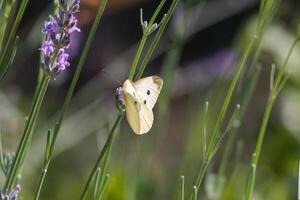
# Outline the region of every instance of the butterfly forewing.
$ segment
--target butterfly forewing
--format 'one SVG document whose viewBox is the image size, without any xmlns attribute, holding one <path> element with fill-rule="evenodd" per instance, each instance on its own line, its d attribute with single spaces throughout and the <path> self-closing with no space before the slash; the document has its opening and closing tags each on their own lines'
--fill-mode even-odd
<svg viewBox="0 0 300 200">
<path fill-rule="evenodd" d="M 140 104 L 134 96 L 128 93 L 124 93 L 124 99 L 125 103 L 126 113 L 127 120 L 134 132 L 138 134 L 140 131 L 140 118 L 139 116 Z"/>
<path fill-rule="evenodd" d="M 156 76 L 151 76 L 139 80 L 134 83 L 134 86 L 138 95 L 140 96 L 142 100 L 141 104 L 143 104 L 150 108 L 148 109 L 153 109 L 153 108 L 156 103 L 161 90 L 163 84 L 163 80 L 160 77 Z"/>
</svg>

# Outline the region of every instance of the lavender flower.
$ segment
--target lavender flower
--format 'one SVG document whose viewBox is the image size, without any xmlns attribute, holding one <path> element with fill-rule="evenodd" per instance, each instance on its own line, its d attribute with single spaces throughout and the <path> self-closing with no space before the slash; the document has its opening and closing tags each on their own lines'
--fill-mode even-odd
<svg viewBox="0 0 300 200">
<path fill-rule="evenodd" d="M 66 51 L 70 45 L 70 35 L 75 32 L 81 32 L 77 25 L 78 21 L 74 15 L 75 13 L 79 11 L 79 0 L 59 0 L 59 8 L 57 14 L 54 16 L 50 16 L 49 20 L 45 22 L 44 27 L 42 31 L 45 36 L 45 40 L 42 45 L 40 49 L 43 55 L 42 66 L 46 73 L 52 76 L 55 76 L 66 69 L 70 64 L 68 60 L 69 55 Z"/>
<path fill-rule="evenodd" d="M 16 185 L 15 189 L 14 189 L 9 193 L 7 193 L 0 191 L 0 196 L 1 200 L 17 200 L 18 195 L 21 189 L 20 185 L 18 185 L 20 184 Z"/>
</svg>

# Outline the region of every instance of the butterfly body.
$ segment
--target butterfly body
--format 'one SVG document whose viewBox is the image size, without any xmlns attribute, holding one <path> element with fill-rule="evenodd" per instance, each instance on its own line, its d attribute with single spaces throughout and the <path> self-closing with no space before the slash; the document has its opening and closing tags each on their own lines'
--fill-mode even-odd
<svg viewBox="0 0 300 200">
<path fill-rule="evenodd" d="M 126 113 L 127 120 L 133 130 L 137 134 L 143 134 L 148 132 L 151 128 L 153 124 L 153 119 L 154 119 L 152 110 L 156 102 L 161 90 L 163 84 L 163 80 L 157 76 L 151 76 L 139 80 L 135 82 L 128 80 L 124 81 L 121 89 L 122 93 L 121 95 L 123 99 L 120 101 L 123 101 Z"/>
</svg>

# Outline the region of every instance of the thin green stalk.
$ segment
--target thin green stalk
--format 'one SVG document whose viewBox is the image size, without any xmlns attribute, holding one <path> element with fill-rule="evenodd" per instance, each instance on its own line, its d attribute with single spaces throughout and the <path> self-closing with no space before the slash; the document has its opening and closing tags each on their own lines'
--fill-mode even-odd
<svg viewBox="0 0 300 200">
<path fill-rule="evenodd" d="M 249 55 L 252 50 L 252 49 L 254 45 L 255 39 L 254 36 L 248 45 L 245 51 L 234 75 L 233 79 L 231 83 L 228 91 L 225 98 L 224 102 L 217 120 L 216 125 L 212 134 L 205 158 L 205 159 L 209 161 L 210 159 L 211 154 L 213 151 L 214 144 L 224 120 L 225 116 L 235 88 L 240 74 L 242 70 L 244 67 Z"/>
<path fill-rule="evenodd" d="M 246 200 L 250 200 L 251 199 L 254 187 L 255 180 L 256 170 L 253 170 L 253 168 L 257 169 L 257 165 L 259 160 L 263 142 L 265 136 L 266 130 L 270 116 L 274 103 L 282 87 L 280 87 L 281 84 L 284 79 L 284 74 L 287 64 L 294 49 L 298 43 L 300 38 L 296 38 L 291 47 L 285 60 L 281 66 L 279 67 L 279 71 L 275 79 L 275 83 L 273 87 L 272 87 L 269 95 L 268 98 L 266 107 L 259 133 L 254 153 L 253 154 L 250 165 L 251 171 L 250 169 L 249 176 L 251 178 L 248 178 L 246 190 Z"/>
<path fill-rule="evenodd" d="M 42 188 L 43 183 L 46 176 L 49 165 L 52 159 L 53 152 L 54 148 L 57 138 L 58 135 L 66 113 L 69 108 L 74 92 L 76 86 L 85 62 L 87 56 L 93 41 L 94 37 L 99 25 L 101 18 L 103 15 L 107 2 L 107 0 L 102 0 L 100 5 L 94 22 L 85 45 L 81 56 L 72 80 L 65 99 L 59 119 L 54 129 L 53 136 L 50 147 L 49 152 L 49 157 L 44 165 L 35 196 L 35 200 L 39 199 L 40 192 Z"/>
<path fill-rule="evenodd" d="M 14 159 L 13 163 L 9 172 L 9 174 L 5 184 L 5 190 L 8 191 L 13 188 L 15 182 L 20 169 L 21 169 L 24 159 L 28 149 L 29 144 L 31 143 L 31 139 L 34 127 L 44 98 L 50 80 L 50 76 L 44 74 L 37 91 L 33 101 L 33 104 L 27 121 L 26 122 L 25 128 Z"/>
<path fill-rule="evenodd" d="M 110 156 L 113 142 L 114 138 L 113 137 L 112 141 L 110 141 L 105 155 L 103 163 L 103 169 L 100 173 L 100 192 L 102 195 L 105 188 L 104 185 L 105 187 L 105 180 L 106 178 L 105 173 L 107 169 L 108 163 Z"/>
<path fill-rule="evenodd" d="M 300 199 L 300 160 L 298 160 L 298 170 L 297 168 L 298 172 L 298 176 L 297 178 L 298 184 L 298 191 L 297 192 L 298 200 Z"/>
<path fill-rule="evenodd" d="M 144 71 L 146 67 L 149 62 L 152 55 L 165 28 L 175 9 L 179 1 L 180 0 L 173 0 L 173 1 L 170 8 L 167 13 L 162 20 L 161 24 L 149 48 L 146 53 L 146 54 L 141 64 L 135 77 L 135 80 L 137 80 L 141 78 Z"/>
<path fill-rule="evenodd" d="M 48 165 L 47 166 L 46 165 L 42 171 L 42 173 L 40 177 L 38 187 L 34 197 L 34 200 L 38 200 L 39 198 L 42 187 L 47 173 Z"/>
<path fill-rule="evenodd" d="M 101 162 L 107 151 L 107 149 L 110 149 L 112 145 L 114 137 L 115 137 L 117 131 L 116 131 L 123 117 L 123 113 L 119 113 L 111 130 L 107 140 L 104 146 L 101 151 L 97 161 L 96 162 L 91 174 L 90 175 L 82 193 L 80 199 L 81 200 L 85 199 L 89 188 L 90 188 L 91 184 L 96 173 L 98 168 L 99 168 Z M 102 171 L 104 171 L 103 169 Z"/>
<path fill-rule="evenodd" d="M 198 196 L 198 189 L 195 185 L 193 188 L 194 189 L 193 194 L 193 200 L 197 200 Z"/>
<path fill-rule="evenodd" d="M 241 99 L 241 106 L 240 113 L 239 112 L 240 119 L 238 121 L 239 124 L 242 118 L 243 118 L 250 101 L 253 93 L 257 84 L 257 82 L 261 72 L 261 67 L 257 67 L 254 72 L 250 79 L 251 80 L 245 80 L 245 81 L 250 83 L 246 86 L 247 87 L 242 89 L 242 91 L 245 91 L 240 94 L 242 98 Z M 223 155 L 222 156 L 221 164 L 218 172 L 219 176 L 224 176 L 227 167 L 230 162 L 229 156 L 231 151 L 233 147 L 235 137 L 237 133 L 239 127 L 236 127 L 230 135 L 225 145 L 224 144 L 225 148 Z"/>
<path fill-rule="evenodd" d="M 107 183 L 110 176 L 109 174 L 106 174 L 103 181 L 102 187 L 101 187 L 99 195 L 98 195 L 96 200 L 100 200 L 104 197 L 103 196 L 108 184 Z"/>
<path fill-rule="evenodd" d="M 142 13 L 141 14 L 141 25 L 143 29 L 143 35 L 141 40 L 139 46 L 129 73 L 128 79 L 131 80 L 132 80 L 136 71 L 136 68 L 140 59 L 141 55 L 148 37 L 151 34 L 152 30 L 151 30 L 155 19 L 156 19 L 158 14 L 162 8 L 166 1 L 167 0 L 162 0 L 158 6 L 146 27 L 144 27 L 142 16 Z M 140 11 L 142 12 L 142 10 Z"/>
<path fill-rule="evenodd" d="M 214 153 L 214 148 L 217 141 L 217 138 L 219 134 L 221 126 L 222 125 L 230 102 L 235 88 L 240 74 L 250 53 L 251 52 L 254 45 L 255 39 L 255 37 L 253 37 L 244 52 L 241 60 L 234 75 L 233 79 L 230 85 L 229 89 L 227 93 L 221 110 L 219 115 L 213 132 L 207 149 L 204 156 L 204 160 L 201 165 L 199 173 L 194 184 L 198 190 L 201 184 L 207 168 L 210 161 Z M 192 200 L 192 194 L 191 196 L 190 200 L 191 198 Z"/>
<path fill-rule="evenodd" d="M 4 62 L 7 52 L 9 48 L 13 43 L 13 42 L 15 39 L 16 33 L 22 18 L 25 10 L 27 6 L 28 2 L 28 0 L 23 0 L 21 3 L 20 7 L 19 7 L 17 15 L 8 38 L 3 50 L 0 56 L 0 81 L 2 80 L 4 76 L 8 66 L 5 66 L 3 62 Z"/>
<path fill-rule="evenodd" d="M 131 68 L 128 77 L 129 80 L 132 80 L 134 76 L 134 72 L 135 73 L 138 62 L 141 56 L 141 54 L 145 44 L 148 37 L 148 35 L 144 33 L 141 40 L 136 54 Z"/>
</svg>

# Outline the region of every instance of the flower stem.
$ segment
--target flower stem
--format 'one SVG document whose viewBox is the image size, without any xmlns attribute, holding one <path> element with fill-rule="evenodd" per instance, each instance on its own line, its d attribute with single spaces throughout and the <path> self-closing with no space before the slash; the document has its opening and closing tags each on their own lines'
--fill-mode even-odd
<svg viewBox="0 0 300 200">
<path fill-rule="evenodd" d="M 155 19 L 156 19 L 158 14 L 162 8 L 166 1 L 167 0 L 162 0 L 158 6 L 150 20 L 149 24 L 148 25 L 144 31 L 143 30 L 143 35 L 141 40 L 136 54 L 132 64 L 128 78 L 128 79 L 132 80 L 136 71 L 136 68 L 140 59 L 141 55 L 142 52 L 145 44 L 151 31 L 151 29 Z"/>
<path fill-rule="evenodd" d="M 257 165 L 259 160 L 262 147 L 268 123 L 272 109 L 275 101 L 281 88 L 279 87 L 282 82 L 285 70 L 289 59 L 294 49 L 298 43 L 299 42 L 298 38 L 296 38 L 291 47 L 285 60 L 281 66 L 279 67 L 279 71 L 277 76 L 276 77 L 274 87 L 272 87 L 269 95 L 268 98 L 266 107 L 259 133 L 254 153 L 253 154 L 250 165 L 250 169 L 251 169 L 249 173 L 248 178 L 246 189 L 246 200 L 250 200 L 251 199 L 254 187 L 256 171 Z"/>
<path fill-rule="evenodd" d="M 144 33 L 141 40 L 136 54 L 131 68 L 128 77 L 129 80 L 132 80 L 134 76 L 134 74 L 136 70 L 137 65 L 141 55 L 142 51 L 147 40 L 148 36 L 146 33 Z"/>
<path fill-rule="evenodd" d="M 145 56 L 136 75 L 135 80 L 136 80 L 140 79 L 146 68 L 147 64 L 148 64 L 153 53 L 157 45 L 159 40 L 160 40 L 161 36 L 164 31 L 166 26 L 172 15 L 179 1 L 180 0 L 173 0 L 173 1 L 170 8 L 167 13 L 162 20 L 162 22 L 148 50 L 147 51 Z"/>
<path fill-rule="evenodd" d="M 48 168 L 52 159 L 53 152 L 56 141 L 63 121 L 65 116 L 65 114 L 69 107 L 74 93 L 75 88 L 82 70 L 87 56 L 93 41 L 94 37 L 99 25 L 101 18 L 103 15 L 107 2 L 107 0 L 102 0 L 100 5 L 94 22 L 83 50 L 83 51 L 78 64 L 71 83 L 66 96 L 59 118 L 58 122 L 54 129 L 53 136 L 51 143 L 49 155 L 49 159 L 45 162 L 40 178 L 37 190 L 35 194 L 35 200 L 38 200 L 42 187 L 45 178 L 47 173 Z"/>
<path fill-rule="evenodd" d="M 81 196 L 80 200 L 84 200 L 91 185 L 93 179 L 97 171 L 104 156 L 105 156 L 108 150 L 108 153 L 111 149 L 113 142 L 115 136 L 117 131 L 116 131 L 123 117 L 123 114 L 121 113 L 120 112 L 116 118 L 116 119 L 104 146 L 101 151 L 97 161 L 96 162 L 93 169 L 91 174 L 90 175 L 82 193 Z M 105 164 L 107 165 L 107 163 L 108 157 Z M 104 169 L 101 170 L 104 171 Z"/>
<path fill-rule="evenodd" d="M 207 149 L 204 155 L 204 160 L 201 165 L 199 173 L 194 184 L 197 188 L 199 190 L 201 184 L 207 168 L 209 163 L 212 158 L 215 151 L 215 145 L 217 141 L 217 138 L 219 134 L 221 126 L 222 125 L 230 102 L 234 91 L 236 86 L 241 72 L 244 67 L 247 60 L 250 54 L 250 53 L 253 49 L 256 37 L 253 37 L 249 43 L 243 54 L 239 64 L 234 75 L 227 93 L 222 107 L 219 115 L 213 132 Z M 190 199 L 192 199 L 192 195 L 191 194 Z"/>
<path fill-rule="evenodd" d="M 12 189 L 14 185 L 16 179 L 21 168 L 29 146 L 31 142 L 32 135 L 38 115 L 40 111 L 41 106 L 50 80 L 50 76 L 43 74 L 42 80 L 41 81 L 38 86 L 37 91 L 33 100 L 33 104 L 27 121 L 26 122 L 25 128 L 23 132 L 22 137 L 17 150 L 13 163 L 9 172 L 9 174 L 5 184 L 5 189 L 8 191 Z"/>
<path fill-rule="evenodd" d="M 49 164 L 48 164 L 46 165 L 45 165 L 42 171 L 42 173 L 40 177 L 39 184 L 37 190 L 35 194 L 34 200 L 38 200 L 39 198 L 42 187 L 47 173 L 47 171 Z"/>
</svg>

